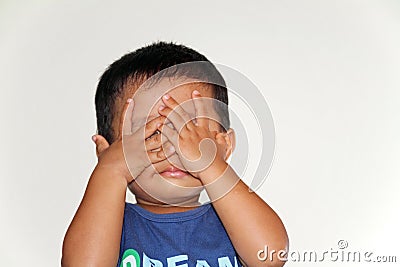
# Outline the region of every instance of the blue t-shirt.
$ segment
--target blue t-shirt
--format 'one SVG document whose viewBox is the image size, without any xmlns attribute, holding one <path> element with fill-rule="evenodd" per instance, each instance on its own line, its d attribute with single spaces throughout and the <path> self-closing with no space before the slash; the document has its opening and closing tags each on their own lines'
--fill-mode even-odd
<svg viewBox="0 0 400 267">
<path fill-rule="evenodd" d="M 212 205 L 208 204 L 203 205 L 194 209 L 183 212 L 164 214 L 157 214 L 150 212 L 135 204 L 126 203 L 125 210 L 118 267 L 236 267 L 241 267 L 237 254 L 225 230 Z"/>
</svg>

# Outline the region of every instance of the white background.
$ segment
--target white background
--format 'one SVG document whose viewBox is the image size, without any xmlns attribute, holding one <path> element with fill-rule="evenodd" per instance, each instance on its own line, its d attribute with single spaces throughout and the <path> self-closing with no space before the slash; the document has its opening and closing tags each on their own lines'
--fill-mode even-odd
<svg viewBox="0 0 400 267">
<path fill-rule="evenodd" d="M 396 255 L 400 262 L 399 245 L 400 105 L 400 1 L 356 1 L 352 0 L 332 1 L 265 1 L 256 3 L 203 1 L 192 5 L 185 1 L 109 1 L 109 5 L 91 1 L 4 1 L 0 3 L 0 114 L 1 118 L 0 189 L 0 266 L 58 266 L 60 261 L 62 239 L 83 194 L 89 176 L 96 162 L 91 136 L 96 130 L 94 106 L 95 88 L 100 75 L 110 63 L 126 53 L 157 40 L 174 41 L 187 45 L 203 53 L 211 60 L 240 70 L 259 87 L 270 105 L 275 121 L 277 142 L 275 160 L 269 176 L 258 192 L 280 215 L 288 231 L 291 251 L 315 250 L 319 252 L 337 250 L 337 242 L 341 239 L 348 241 L 350 251 L 371 251 L 378 255 Z M 315 264 L 290 262 L 285 266 L 395 266 L 395 264 L 346 264 L 327 261 Z"/>
</svg>

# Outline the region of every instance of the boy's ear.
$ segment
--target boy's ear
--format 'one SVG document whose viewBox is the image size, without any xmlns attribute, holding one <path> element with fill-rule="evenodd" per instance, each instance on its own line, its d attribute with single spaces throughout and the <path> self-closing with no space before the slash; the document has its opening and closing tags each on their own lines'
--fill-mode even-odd
<svg viewBox="0 0 400 267">
<path fill-rule="evenodd" d="M 226 155 L 226 159 L 228 159 L 230 157 L 234 150 L 236 145 L 236 138 L 235 131 L 231 128 L 229 128 L 227 132 L 227 136 L 230 142 L 229 143 L 230 147 L 229 145 L 230 150 L 229 148 L 229 154 Z"/>
<path fill-rule="evenodd" d="M 231 128 L 230 128 L 225 132 L 219 134 L 222 134 L 225 142 L 225 160 L 226 160 L 230 157 L 232 153 L 235 148 L 236 143 L 236 139 L 234 130 Z"/>
</svg>

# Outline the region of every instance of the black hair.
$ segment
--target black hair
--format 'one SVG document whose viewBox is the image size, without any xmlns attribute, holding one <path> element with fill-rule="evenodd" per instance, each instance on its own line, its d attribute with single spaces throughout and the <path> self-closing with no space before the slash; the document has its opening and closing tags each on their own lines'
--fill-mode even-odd
<svg viewBox="0 0 400 267">
<path fill-rule="evenodd" d="M 115 141 L 116 136 L 112 126 L 115 119 L 116 109 L 115 103 L 117 98 L 123 96 L 126 85 L 131 81 L 136 84 L 148 78 L 162 70 L 172 67 L 178 64 L 190 62 L 201 61 L 209 63 L 206 69 L 202 68 L 196 71 L 185 72 L 184 75 L 190 77 L 203 79 L 207 77 L 213 81 L 218 81 L 217 84 L 209 84 L 213 90 L 213 96 L 217 101 L 216 110 L 220 117 L 221 126 L 225 129 L 230 128 L 230 123 L 228 107 L 228 94 L 225 82 L 222 76 L 212 63 L 203 55 L 196 51 L 186 46 L 173 43 L 159 41 L 145 46 L 123 56 L 119 59 L 111 64 L 102 75 L 99 81 L 95 97 L 95 102 L 98 134 L 103 135 L 110 144 Z"/>
</svg>

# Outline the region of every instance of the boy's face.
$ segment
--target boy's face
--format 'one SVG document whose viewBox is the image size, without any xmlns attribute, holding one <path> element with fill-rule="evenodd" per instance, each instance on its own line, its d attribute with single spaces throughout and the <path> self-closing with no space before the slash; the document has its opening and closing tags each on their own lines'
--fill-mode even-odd
<svg viewBox="0 0 400 267">
<path fill-rule="evenodd" d="M 196 202 L 201 191 L 203 190 L 202 183 L 188 172 L 186 172 L 176 153 L 166 160 L 156 163 L 145 170 L 140 176 L 136 177 L 136 181 L 130 185 L 130 189 L 135 195 L 138 202 L 142 200 L 153 203 L 165 202 L 170 204 L 187 203 Z M 170 80 L 165 78 L 149 89 L 139 89 L 134 95 L 134 108 L 132 122 L 132 132 L 134 132 L 151 120 L 159 116 L 158 110 L 162 104 L 161 96 L 167 93 L 179 103 L 191 117 L 195 117 L 195 108 L 191 100 L 193 90 L 199 91 L 202 97 L 213 98 L 213 92 L 211 88 L 200 83 L 190 83 L 174 87 Z M 209 123 L 209 130 L 214 131 L 221 132 L 221 125 L 216 121 L 210 118 Z M 215 118 L 219 118 L 210 100 L 207 109 L 210 113 L 210 117 Z M 223 157 L 227 156 L 224 147 L 217 144 L 217 153 L 221 153 Z"/>
</svg>

